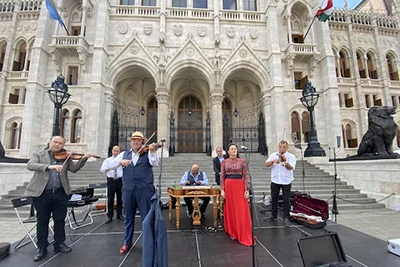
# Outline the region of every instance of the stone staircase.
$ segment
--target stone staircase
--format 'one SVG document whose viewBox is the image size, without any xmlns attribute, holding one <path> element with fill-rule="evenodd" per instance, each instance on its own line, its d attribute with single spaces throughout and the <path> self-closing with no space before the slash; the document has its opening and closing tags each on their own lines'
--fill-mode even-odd
<svg viewBox="0 0 400 267">
<path fill-rule="evenodd" d="M 178 183 L 184 173 L 189 170 L 194 163 L 199 164 L 201 170 L 205 172 L 211 184 L 214 184 L 214 177 L 212 159 L 204 154 L 175 154 L 175 157 L 163 158 L 163 163 L 161 181 L 161 198 L 164 203 L 168 201 L 167 187 Z M 302 161 L 297 161 L 296 168 L 294 175 L 295 179 L 292 186 L 292 191 L 304 191 L 313 197 L 324 200 L 328 200 L 330 211 L 332 208 L 332 192 L 334 188 L 334 177 L 307 162 L 304 162 L 305 172 L 304 185 L 302 177 Z M 371 209 L 384 208 L 384 204 L 377 203 L 375 199 L 368 198 L 366 194 L 363 194 L 352 186 L 346 184 L 338 179 L 337 184 L 338 208 L 339 212 L 349 211 L 363 209 Z M 270 191 L 269 187 L 270 181 L 270 168 L 265 168 L 265 162 L 267 158 L 258 154 L 249 154 L 250 158 L 249 163 L 249 168 L 252 178 L 256 201 L 260 202 L 264 194 L 269 195 Z M 97 184 L 106 182 L 105 176 L 99 172 L 102 161 L 98 161 L 88 162 L 77 174 L 69 173 L 70 183 L 73 188 L 80 187 L 84 187 L 90 184 Z M 11 191 L 6 195 L 1 196 L 0 203 L 0 218 L 15 218 L 15 214 L 10 199 L 23 196 L 24 190 L 27 184 L 24 184 Z M 155 166 L 154 171 L 155 185 L 158 191 L 158 184 L 160 172 L 160 168 Z M 106 192 L 105 188 L 100 188 L 95 190 L 95 194 L 105 196 Z M 28 206 L 24 211 L 28 217 L 29 211 Z M 105 197 L 98 202 L 105 201 Z"/>
</svg>

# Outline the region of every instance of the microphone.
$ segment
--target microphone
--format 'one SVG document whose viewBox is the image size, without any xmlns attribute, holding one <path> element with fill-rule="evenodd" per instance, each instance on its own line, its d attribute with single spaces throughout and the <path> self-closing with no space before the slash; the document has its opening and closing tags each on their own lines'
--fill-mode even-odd
<svg viewBox="0 0 400 267">
<path fill-rule="evenodd" d="M 249 150 L 248 149 L 247 147 L 242 145 L 241 148 L 242 149 L 245 151 Z"/>
<path fill-rule="evenodd" d="M 163 138 L 159 141 L 163 143 L 167 141 L 166 138 Z"/>
</svg>

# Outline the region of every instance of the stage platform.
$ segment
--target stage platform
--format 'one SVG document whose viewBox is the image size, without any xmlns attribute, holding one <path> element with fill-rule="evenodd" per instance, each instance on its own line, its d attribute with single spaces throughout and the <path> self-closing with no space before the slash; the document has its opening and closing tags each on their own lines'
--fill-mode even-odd
<svg viewBox="0 0 400 267">
<path fill-rule="evenodd" d="M 142 266 L 142 238 L 140 218 L 136 218 L 136 230 L 134 236 L 134 247 L 125 255 L 119 255 L 119 249 L 123 244 L 123 221 L 114 220 L 109 224 L 104 224 L 106 215 L 94 217 L 93 225 L 74 230 L 67 226 L 66 230 L 67 236 L 66 243 L 72 247 L 72 252 L 68 254 L 55 254 L 52 245 L 48 246 L 48 255 L 41 262 L 32 262 L 36 250 L 31 243 L 15 251 L 13 245 L 11 253 L 8 257 L 0 261 L 0 266 L 5 267 L 55 266 L 59 267 L 100 266 Z M 167 227 L 169 267 L 188 267 L 211 267 L 252 266 L 252 248 L 243 246 L 233 240 L 224 232 L 221 221 L 217 228 L 213 227 L 212 211 L 211 206 L 207 209 L 206 218 L 201 226 L 193 226 L 190 219 L 186 217 L 183 207 L 181 214 L 181 230 L 175 230 L 175 214 L 170 222 L 168 218 L 168 210 L 163 210 L 163 215 L 166 220 Z M 254 232 L 257 237 L 257 243 L 255 247 L 255 266 L 282 267 L 299 267 L 303 266 L 297 240 L 305 235 L 319 235 L 325 233 L 323 229 L 311 229 L 292 223 L 286 226 L 280 218 L 274 222 L 264 221 L 263 218 L 269 217 L 269 212 L 261 213 L 263 207 L 258 207 L 258 222 L 254 220 L 255 228 Z M 326 230 L 338 233 L 340 239 L 349 264 L 354 267 L 362 266 L 377 267 L 391 267 L 400 266 L 400 257 L 388 252 L 386 242 L 338 224 L 328 222 Z"/>
</svg>

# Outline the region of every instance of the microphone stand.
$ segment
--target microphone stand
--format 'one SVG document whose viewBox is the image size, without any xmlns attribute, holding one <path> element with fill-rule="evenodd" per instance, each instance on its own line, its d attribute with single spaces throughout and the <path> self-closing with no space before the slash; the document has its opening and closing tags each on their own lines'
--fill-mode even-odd
<svg viewBox="0 0 400 267">
<path fill-rule="evenodd" d="M 250 193 L 249 191 L 250 205 L 251 227 L 252 241 L 252 266 L 255 267 L 255 248 L 254 227 L 253 216 L 255 213 L 258 228 L 260 227 L 259 224 L 258 215 L 256 211 L 256 207 L 254 203 L 254 193 L 253 186 L 252 177 L 250 173 L 249 165 L 250 157 L 247 152 L 247 148 L 243 148 L 244 152 L 245 152 L 246 164 L 249 177 Z"/>
<path fill-rule="evenodd" d="M 334 191 L 332 192 L 333 194 L 333 201 L 332 214 L 334 214 L 335 222 L 336 224 L 337 222 L 337 216 L 339 213 L 337 207 L 337 197 L 336 199 L 337 191 L 337 173 L 336 156 L 335 147 L 333 148 L 334 158 Z"/>
</svg>

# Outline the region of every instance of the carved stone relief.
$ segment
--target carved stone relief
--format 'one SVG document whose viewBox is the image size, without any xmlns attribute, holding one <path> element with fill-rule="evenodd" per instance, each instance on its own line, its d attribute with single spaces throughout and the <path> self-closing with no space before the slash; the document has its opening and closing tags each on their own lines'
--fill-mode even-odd
<svg viewBox="0 0 400 267">
<path fill-rule="evenodd" d="M 152 32 L 153 27 L 152 24 L 145 24 L 144 23 L 143 30 L 146 35 L 150 35 Z"/>
<path fill-rule="evenodd" d="M 258 29 L 254 28 L 250 28 L 249 30 L 250 34 L 250 37 L 253 39 L 257 39 L 259 34 Z"/>
<path fill-rule="evenodd" d="M 128 30 L 128 23 L 124 22 L 120 22 L 118 27 L 119 33 L 124 34 L 126 34 Z"/>
<path fill-rule="evenodd" d="M 173 31 L 176 36 L 181 36 L 182 34 L 182 24 L 177 24 L 173 26 L 175 27 L 174 28 Z"/>
<path fill-rule="evenodd" d="M 205 26 L 202 25 L 198 25 L 197 28 L 197 32 L 200 37 L 204 37 L 206 34 Z"/>
<path fill-rule="evenodd" d="M 227 30 L 227 35 L 229 38 L 233 38 L 235 35 L 235 31 L 234 27 L 228 27 Z"/>
<path fill-rule="evenodd" d="M 134 55 L 136 55 L 139 51 L 139 47 L 136 45 L 132 45 L 130 48 L 131 53 Z"/>
</svg>

